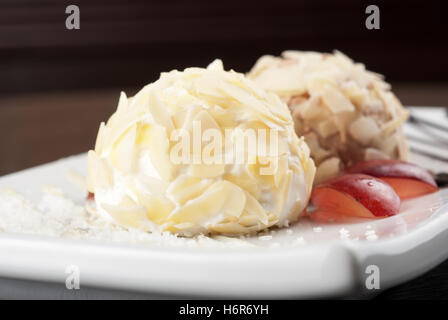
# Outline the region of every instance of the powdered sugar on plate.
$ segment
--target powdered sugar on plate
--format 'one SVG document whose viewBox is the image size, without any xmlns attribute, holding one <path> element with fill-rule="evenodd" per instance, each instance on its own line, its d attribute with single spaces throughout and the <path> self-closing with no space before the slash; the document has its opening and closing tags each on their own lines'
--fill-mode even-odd
<svg viewBox="0 0 448 320">
<path fill-rule="evenodd" d="M 349 224 L 316 224 L 306 218 L 302 218 L 298 223 L 291 223 L 290 227 L 270 229 L 254 235 L 234 237 L 226 236 L 217 236 L 209 237 L 202 234 L 192 238 L 181 237 L 167 233 L 149 233 L 134 229 L 126 229 L 105 220 L 93 212 L 86 210 L 86 192 L 80 182 L 81 189 L 74 188 L 66 179 L 67 173 L 73 169 L 85 176 L 85 155 L 79 155 L 20 172 L 0 178 L 0 233 L 30 234 L 66 238 L 125 243 L 147 246 L 178 247 L 242 248 L 253 247 L 274 248 L 297 247 L 325 242 L 351 242 L 356 243 L 385 240 L 406 234 L 436 217 L 439 208 L 448 202 L 448 190 L 411 200 L 402 203 L 400 214 L 383 219 L 370 220 Z M 58 187 L 47 186 L 42 189 L 41 183 L 49 183 Z M 77 176 L 76 181 L 81 181 Z"/>
<path fill-rule="evenodd" d="M 119 242 L 124 243 L 132 243 L 158 245 L 196 247 L 211 247 L 229 246 L 234 247 L 245 246 L 251 246 L 249 242 L 234 238 L 219 236 L 213 238 L 201 235 L 193 238 L 183 238 L 167 233 L 149 233 L 138 230 L 127 230 L 104 220 L 100 217 L 88 212 L 83 206 L 75 204 L 71 199 L 65 196 L 61 190 L 53 187 L 46 187 L 43 191 L 43 197 L 36 205 L 12 189 L 1 190 L 0 195 L 0 232 L 28 234 L 59 237 L 64 238 L 86 239 Z"/>
</svg>

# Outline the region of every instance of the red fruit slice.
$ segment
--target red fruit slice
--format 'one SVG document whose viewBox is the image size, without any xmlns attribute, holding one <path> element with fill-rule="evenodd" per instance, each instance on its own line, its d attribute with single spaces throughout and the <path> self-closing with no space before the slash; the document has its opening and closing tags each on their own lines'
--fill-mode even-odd
<svg viewBox="0 0 448 320">
<path fill-rule="evenodd" d="M 401 199 L 408 199 L 436 192 L 438 188 L 424 182 L 419 181 L 411 179 L 394 178 L 384 177 L 379 178 L 384 181 L 390 185 L 395 191 Z"/>
<path fill-rule="evenodd" d="M 390 216 L 398 213 L 400 206 L 400 199 L 391 186 L 381 180 L 374 177 L 362 174 L 347 174 L 329 180 L 314 189 L 311 196 L 311 201 L 318 209 L 310 215 L 312 219 L 317 220 L 325 219 L 335 221 L 339 221 L 344 220 L 348 217 L 371 218 Z"/>
<path fill-rule="evenodd" d="M 388 183 L 392 186 L 401 199 L 406 199 L 415 197 L 434 192 L 438 190 L 437 185 L 430 173 L 422 168 L 414 164 L 396 160 L 371 160 L 373 161 L 360 162 L 346 169 L 346 173 L 361 173 L 370 175 L 379 178 Z"/>
</svg>

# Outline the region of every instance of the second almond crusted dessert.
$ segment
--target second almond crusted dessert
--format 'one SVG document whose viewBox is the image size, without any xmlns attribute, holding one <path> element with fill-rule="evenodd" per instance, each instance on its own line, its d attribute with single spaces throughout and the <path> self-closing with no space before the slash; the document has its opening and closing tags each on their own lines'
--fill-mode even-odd
<svg viewBox="0 0 448 320">
<path fill-rule="evenodd" d="M 365 160 L 390 158 L 408 160 L 408 148 L 401 126 L 409 114 L 390 90 L 390 85 L 384 81 L 381 75 L 366 70 L 363 64 L 356 63 L 338 51 L 331 54 L 313 52 L 287 51 L 280 57 L 264 56 L 259 59 L 247 76 L 267 90 L 275 93 L 288 104 L 294 120 L 297 135 L 304 137 L 311 150 L 311 155 L 317 165 L 316 184 L 336 175 L 345 167 L 357 162 Z"/>
</svg>

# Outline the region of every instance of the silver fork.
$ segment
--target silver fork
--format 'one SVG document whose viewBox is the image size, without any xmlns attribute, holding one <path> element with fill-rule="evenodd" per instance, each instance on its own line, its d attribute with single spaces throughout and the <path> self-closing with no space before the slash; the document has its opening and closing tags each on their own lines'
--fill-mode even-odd
<svg viewBox="0 0 448 320">
<path fill-rule="evenodd" d="M 444 147 L 448 147 L 448 140 L 443 137 L 428 130 L 427 131 L 427 127 L 435 128 L 436 129 L 448 133 L 448 127 L 431 121 L 414 115 L 416 114 L 411 114 L 409 118 L 409 122 L 418 126 L 422 129 L 422 132 L 431 137 L 431 140 L 418 137 L 410 135 L 407 135 L 407 139 L 430 145 Z M 433 159 L 436 159 L 444 162 L 448 162 L 448 158 L 429 151 L 423 150 L 412 146 L 411 151 Z M 433 175 L 439 187 L 446 186 L 448 185 L 448 172 L 442 172 Z M 448 117 L 448 108 L 445 108 L 445 116 Z"/>
</svg>

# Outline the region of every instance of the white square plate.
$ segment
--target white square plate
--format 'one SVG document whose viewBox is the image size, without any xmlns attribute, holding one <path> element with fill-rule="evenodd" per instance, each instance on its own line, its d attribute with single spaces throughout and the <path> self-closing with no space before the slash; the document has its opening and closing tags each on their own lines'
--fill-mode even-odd
<svg viewBox="0 0 448 320">
<path fill-rule="evenodd" d="M 212 240 L 218 245 L 194 246 L 185 238 L 185 245 L 179 245 L 179 240 L 176 246 L 142 243 L 119 243 L 105 240 L 66 238 L 4 232 L 0 234 L 0 278 L 8 278 L 60 283 L 62 287 L 66 280 L 66 267 L 73 264 L 79 268 L 81 277 L 81 286 L 143 292 L 155 297 L 159 295 L 172 295 L 177 297 L 284 298 L 302 298 L 377 293 L 366 288 L 365 283 L 369 275 L 369 266 L 374 265 L 380 272 L 380 289 L 385 289 L 420 275 L 441 262 L 448 257 L 448 189 L 437 193 L 403 202 L 400 215 L 379 220 L 347 224 L 335 224 L 319 225 L 305 219 L 292 226 L 245 239 L 236 239 L 238 245 L 231 241 Z M 41 196 L 41 187 L 43 183 L 60 187 L 76 204 L 83 204 L 85 196 L 65 179 L 67 171 L 74 170 L 85 175 L 86 160 L 83 154 L 5 176 L 0 178 L 0 189 L 5 187 L 15 189 L 31 201 L 37 203 Z"/>
</svg>

